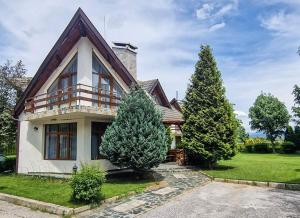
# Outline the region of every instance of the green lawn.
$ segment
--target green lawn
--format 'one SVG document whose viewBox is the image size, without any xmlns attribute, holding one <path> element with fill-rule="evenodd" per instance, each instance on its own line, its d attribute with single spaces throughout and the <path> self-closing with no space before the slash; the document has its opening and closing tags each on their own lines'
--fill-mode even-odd
<svg viewBox="0 0 300 218">
<path fill-rule="evenodd" d="M 66 180 L 43 178 L 39 178 L 26 176 L 10 175 L 0 175 L 0 192 L 29 198 L 33 199 L 65 206 L 70 207 L 78 207 L 83 205 L 73 203 L 70 200 L 71 192 L 71 188 Z M 122 179 L 122 180 L 107 181 L 102 187 L 102 192 L 104 199 L 123 194 L 127 194 L 127 193 L 132 191 L 141 192 L 148 186 L 153 182 L 145 180 L 138 181 Z"/>
<path fill-rule="evenodd" d="M 220 178 L 236 179 L 245 180 L 268 181 L 290 183 L 300 183 L 300 154 L 253 154 L 241 153 L 236 155 L 232 160 L 220 161 L 218 167 L 214 170 L 202 170 L 206 173 L 212 176 Z"/>
</svg>

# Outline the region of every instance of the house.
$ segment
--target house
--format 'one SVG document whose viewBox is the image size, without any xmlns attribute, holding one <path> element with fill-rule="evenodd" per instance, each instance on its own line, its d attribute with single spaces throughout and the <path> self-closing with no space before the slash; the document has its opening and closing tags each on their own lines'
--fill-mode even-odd
<svg viewBox="0 0 300 218">
<path fill-rule="evenodd" d="M 130 85 L 139 83 L 152 99 L 163 114 L 163 121 L 166 125 L 179 126 L 183 123 L 182 114 L 173 108 L 169 102 L 161 85 L 158 80 L 141 81 L 137 80 L 136 60 L 137 48 L 129 43 L 115 42 L 111 48 L 80 8 L 79 8 L 39 68 L 16 105 L 14 115 L 18 122 L 17 153 L 17 173 L 33 174 L 38 173 L 71 173 L 74 165 L 78 166 L 82 163 L 99 163 L 106 171 L 116 168 L 110 162 L 99 155 L 99 146 L 101 142 L 101 138 L 106 128 L 116 115 L 117 109 L 122 97 L 128 93 Z"/>
</svg>

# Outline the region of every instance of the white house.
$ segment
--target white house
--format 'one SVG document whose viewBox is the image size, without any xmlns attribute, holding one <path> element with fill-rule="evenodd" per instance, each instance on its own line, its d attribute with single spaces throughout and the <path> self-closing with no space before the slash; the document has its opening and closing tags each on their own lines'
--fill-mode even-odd
<svg viewBox="0 0 300 218">
<path fill-rule="evenodd" d="M 167 125 L 180 126 L 183 122 L 181 113 L 170 104 L 158 80 L 142 81 L 137 80 L 136 62 L 137 48 L 129 43 L 121 43 L 115 42 L 112 49 L 107 43 L 93 25 L 83 11 L 79 8 L 68 25 L 43 62 L 15 107 L 15 116 L 18 120 L 17 155 L 17 173 L 71 173 L 75 164 L 79 167 L 81 163 L 98 162 L 106 170 L 114 169 L 113 165 L 107 160 L 100 156 L 98 151 L 103 133 L 116 114 L 117 107 L 123 97 L 129 90 L 129 86 L 133 83 L 139 83 L 163 112 L 163 122 Z"/>
</svg>

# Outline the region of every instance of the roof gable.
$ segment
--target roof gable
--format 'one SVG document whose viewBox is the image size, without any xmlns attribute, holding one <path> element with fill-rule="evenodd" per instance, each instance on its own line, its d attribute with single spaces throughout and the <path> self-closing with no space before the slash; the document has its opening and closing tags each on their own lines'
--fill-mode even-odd
<svg viewBox="0 0 300 218">
<path fill-rule="evenodd" d="M 171 106 L 172 106 L 177 110 L 180 112 L 182 112 L 182 108 L 180 103 L 179 102 L 176 98 L 173 98 L 170 102 Z"/>
<path fill-rule="evenodd" d="M 113 68 L 127 85 L 129 86 L 133 83 L 136 83 L 135 79 L 132 76 L 121 62 L 101 35 L 82 10 L 79 8 L 59 38 L 42 63 L 35 75 L 22 95 L 16 105 L 15 110 L 15 116 L 17 116 L 21 113 L 24 108 L 25 99 L 34 96 L 42 86 L 47 79 L 59 65 L 67 54 L 81 37 L 87 37 L 95 46 L 101 54 Z"/>
<path fill-rule="evenodd" d="M 151 96 L 155 96 L 159 98 L 163 106 L 170 108 L 171 108 L 171 106 L 160 83 L 158 79 L 152 79 L 154 80 L 142 81 L 138 81 L 138 82 L 144 90 L 146 90 Z"/>
</svg>

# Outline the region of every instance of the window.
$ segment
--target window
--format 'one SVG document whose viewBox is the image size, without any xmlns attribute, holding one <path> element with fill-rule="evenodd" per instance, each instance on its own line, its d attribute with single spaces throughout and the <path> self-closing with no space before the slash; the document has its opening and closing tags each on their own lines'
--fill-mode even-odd
<svg viewBox="0 0 300 218">
<path fill-rule="evenodd" d="M 108 123 L 94 122 L 92 122 L 92 126 L 91 131 L 92 129 L 91 140 L 91 159 L 94 160 L 104 158 L 104 157 L 100 155 L 100 148 L 99 150 L 101 143 L 101 138 L 103 135 L 108 125 Z"/>
<path fill-rule="evenodd" d="M 49 107 L 49 109 L 53 109 L 55 105 L 62 106 L 60 105 L 67 102 L 65 101 L 73 99 L 71 98 L 76 96 L 77 72 L 77 56 L 76 54 L 67 66 L 59 76 L 48 89 L 48 97 L 50 97 L 48 101 Z M 72 102 L 70 100 L 69 104 Z"/>
<path fill-rule="evenodd" d="M 45 125 L 45 159 L 52 160 L 76 160 L 77 142 L 77 124 L 75 123 L 64 123 L 62 124 L 51 124 Z"/>
<path fill-rule="evenodd" d="M 113 103 L 119 103 L 120 99 L 121 96 L 123 92 L 122 89 L 118 83 L 114 80 L 112 76 L 106 68 L 96 56 L 97 55 L 93 54 L 92 65 L 92 81 L 93 91 L 98 93 L 93 95 L 93 99 L 95 100 L 93 104 L 95 106 L 100 106 L 103 108 L 107 108 L 111 107 Z M 118 98 L 113 98 L 113 96 L 115 96 Z"/>
</svg>

